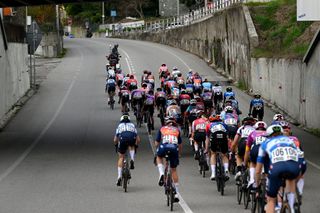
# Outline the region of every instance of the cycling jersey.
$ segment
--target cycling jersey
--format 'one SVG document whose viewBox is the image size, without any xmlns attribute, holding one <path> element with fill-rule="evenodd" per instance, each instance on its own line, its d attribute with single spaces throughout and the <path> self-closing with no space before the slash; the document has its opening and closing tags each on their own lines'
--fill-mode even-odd
<svg viewBox="0 0 320 213">
<path fill-rule="evenodd" d="M 155 97 L 152 95 L 147 94 L 146 97 L 145 101 L 145 105 L 152 106 L 154 105 L 154 101 Z"/>
<path fill-rule="evenodd" d="M 177 77 L 176 82 L 180 85 L 184 84 L 184 80 L 183 77 Z"/>
<path fill-rule="evenodd" d="M 142 99 L 144 96 L 145 92 L 141 89 L 135 89 L 137 90 L 133 90 L 131 93 L 131 99 L 135 100 L 140 99 Z"/>
<path fill-rule="evenodd" d="M 134 124 L 130 122 L 128 123 L 120 123 L 117 128 L 116 131 L 116 137 L 118 137 L 120 142 L 121 141 L 132 140 L 133 137 L 135 139 L 137 136 L 137 129 L 136 129 Z"/>
<path fill-rule="evenodd" d="M 255 130 L 254 127 L 253 127 L 249 125 L 243 125 L 238 129 L 237 134 L 240 135 L 241 138 L 247 138 L 250 134 L 252 132 Z"/>
<path fill-rule="evenodd" d="M 191 99 L 189 95 L 187 94 L 182 94 L 179 96 L 180 104 L 181 105 L 189 105 L 190 103 L 190 99 Z"/>
<path fill-rule="evenodd" d="M 108 78 L 115 78 L 115 71 L 113 69 L 109 69 L 108 72 Z"/>
<path fill-rule="evenodd" d="M 215 152 L 220 151 L 224 154 L 228 152 L 228 135 L 227 128 L 225 124 L 221 122 L 212 122 L 214 123 L 209 123 L 206 127 L 206 133 L 210 140 L 211 145 L 210 146 L 212 152 Z"/>
<path fill-rule="evenodd" d="M 250 105 L 250 109 L 253 108 L 255 110 L 262 110 L 264 106 L 264 104 L 263 100 L 259 99 L 253 99 L 252 101 L 251 99 Z"/>
<path fill-rule="evenodd" d="M 205 133 L 206 131 L 206 127 L 208 123 L 208 120 L 204 118 L 200 118 L 196 119 L 194 122 L 193 120 L 192 127 L 192 132 L 201 132 Z"/>
<path fill-rule="evenodd" d="M 172 76 L 175 78 L 179 75 L 177 74 L 181 74 L 181 71 L 177 70 L 173 70 L 172 72 Z"/>
<path fill-rule="evenodd" d="M 127 87 L 135 87 L 139 84 L 138 83 L 136 79 L 128 79 L 126 83 L 127 83 Z"/>
<path fill-rule="evenodd" d="M 167 107 L 166 112 L 167 116 L 173 117 L 176 118 L 180 116 L 181 115 L 181 111 L 179 106 L 177 105 L 171 105 Z"/>
<path fill-rule="evenodd" d="M 178 88 L 172 87 L 171 90 L 171 94 L 175 99 L 179 97 L 180 95 L 180 90 Z"/>
<path fill-rule="evenodd" d="M 176 83 L 174 80 L 169 80 L 165 82 L 167 88 L 172 89 L 170 88 L 175 87 Z"/>
<path fill-rule="evenodd" d="M 206 92 L 202 94 L 202 97 L 203 101 L 212 101 L 212 92 Z"/>
<path fill-rule="evenodd" d="M 166 96 L 165 92 L 161 91 L 157 92 L 155 94 L 155 99 L 162 97 L 162 98 L 166 98 Z"/>
<path fill-rule="evenodd" d="M 213 90 L 212 89 L 212 83 L 208 82 L 203 82 L 202 85 L 203 89 L 207 89 L 209 91 Z"/>
<path fill-rule="evenodd" d="M 235 93 L 233 92 L 225 92 L 224 94 L 224 98 L 226 101 L 228 97 L 229 98 L 231 96 L 235 97 Z"/>
<path fill-rule="evenodd" d="M 216 94 L 220 94 L 218 95 L 222 94 L 222 87 L 220 86 L 213 86 L 212 89 L 215 95 Z"/>
</svg>

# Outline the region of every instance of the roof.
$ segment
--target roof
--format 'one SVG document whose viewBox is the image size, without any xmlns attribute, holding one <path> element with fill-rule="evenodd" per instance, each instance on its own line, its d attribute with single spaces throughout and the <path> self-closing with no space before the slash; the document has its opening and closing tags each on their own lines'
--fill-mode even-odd
<svg viewBox="0 0 320 213">
<path fill-rule="evenodd" d="M 71 3 L 80 2 L 96 2 L 100 0 L 1 0 L 0 3 L 0 7 L 12 7 L 29 6 L 37 5 L 52 4 Z"/>
<path fill-rule="evenodd" d="M 314 51 L 316 48 L 320 40 L 320 28 L 319 28 L 312 41 L 307 51 L 307 52 L 304 57 L 303 60 L 304 63 L 308 63 L 312 56 Z"/>
</svg>

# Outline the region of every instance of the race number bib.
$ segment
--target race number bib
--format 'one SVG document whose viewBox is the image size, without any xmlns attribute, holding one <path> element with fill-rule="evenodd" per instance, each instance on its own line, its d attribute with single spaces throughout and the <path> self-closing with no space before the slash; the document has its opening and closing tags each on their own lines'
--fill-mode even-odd
<svg viewBox="0 0 320 213">
<path fill-rule="evenodd" d="M 226 130 L 223 125 L 219 124 L 217 125 L 215 125 L 210 128 L 211 133 L 216 133 L 214 132 L 221 131 L 226 132 Z"/>
<path fill-rule="evenodd" d="M 255 141 L 256 145 L 259 145 L 263 143 L 266 139 L 266 138 L 262 136 L 259 136 L 255 138 Z"/>
<path fill-rule="evenodd" d="M 167 144 L 165 143 L 174 144 L 178 144 L 178 138 L 176 136 L 172 135 L 164 135 L 162 139 L 162 143 Z"/>
<path fill-rule="evenodd" d="M 249 128 L 245 128 L 242 130 L 241 137 L 243 138 L 247 138 L 254 129 Z"/>
<path fill-rule="evenodd" d="M 227 125 L 237 125 L 237 120 L 234 118 L 228 118 L 226 119 L 225 119 L 224 123 Z"/>
<path fill-rule="evenodd" d="M 206 124 L 204 123 L 200 123 L 202 124 L 197 124 L 196 127 L 196 131 L 203 130 L 207 129 L 206 128 Z"/>
<path fill-rule="evenodd" d="M 292 147 L 276 147 L 271 153 L 271 157 L 272 155 L 271 161 L 273 164 L 279 162 L 287 161 L 292 160 L 297 162 L 298 160 L 298 154 L 297 150 Z"/>
<path fill-rule="evenodd" d="M 260 103 L 255 103 L 253 107 L 257 110 L 261 110 L 262 108 L 262 104 Z"/>
</svg>

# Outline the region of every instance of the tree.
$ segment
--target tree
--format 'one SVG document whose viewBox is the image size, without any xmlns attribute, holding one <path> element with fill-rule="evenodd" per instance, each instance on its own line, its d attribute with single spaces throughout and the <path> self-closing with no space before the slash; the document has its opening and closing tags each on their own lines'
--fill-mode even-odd
<svg viewBox="0 0 320 213">
<path fill-rule="evenodd" d="M 143 9 L 144 7 L 148 7 L 151 3 L 151 1 L 149 0 L 126 0 L 126 4 L 129 5 L 127 6 L 133 8 L 140 17 L 142 19 L 144 18 L 144 14 Z"/>
</svg>

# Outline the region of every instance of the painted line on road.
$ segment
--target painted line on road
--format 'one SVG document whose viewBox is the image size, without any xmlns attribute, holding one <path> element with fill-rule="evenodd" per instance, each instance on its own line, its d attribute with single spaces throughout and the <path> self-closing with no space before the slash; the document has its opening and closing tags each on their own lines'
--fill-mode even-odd
<svg viewBox="0 0 320 213">
<path fill-rule="evenodd" d="M 130 75 L 131 74 L 135 74 L 135 70 L 131 59 L 128 54 L 125 50 L 119 48 L 119 50 L 121 50 L 126 55 L 126 59 L 128 66 Z"/>
<path fill-rule="evenodd" d="M 68 89 L 59 106 L 57 110 L 49 122 L 44 128 L 38 136 L 26 150 L 22 153 L 20 157 L 15 160 L 13 164 L 4 171 L 0 176 L 0 182 L 1 182 L 13 172 L 24 160 L 31 152 L 34 148 L 40 141 L 54 122 L 58 116 L 68 97 L 75 83 L 76 78 L 75 77 L 80 70 L 81 69 L 81 65 L 80 64 L 77 70 L 77 74 L 76 72 L 75 75 L 72 79 L 72 81 Z M 81 51 L 80 50 L 81 56 L 81 61 L 83 61 L 83 55 Z"/>
<path fill-rule="evenodd" d="M 159 47 L 159 48 L 164 50 L 168 52 L 172 55 L 179 59 L 188 69 L 188 70 L 192 70 L 190 66 L 188 66 L 188 64 L 181 58 L 172 52 L 166 49 Z"/>
<path fill-rule="evenodd" d="M 309 160 L 306 160 L 307 164 L 308 163 L 317 169 L 320 170 L 320 166 L 314 163 Z"/>
</svg>

